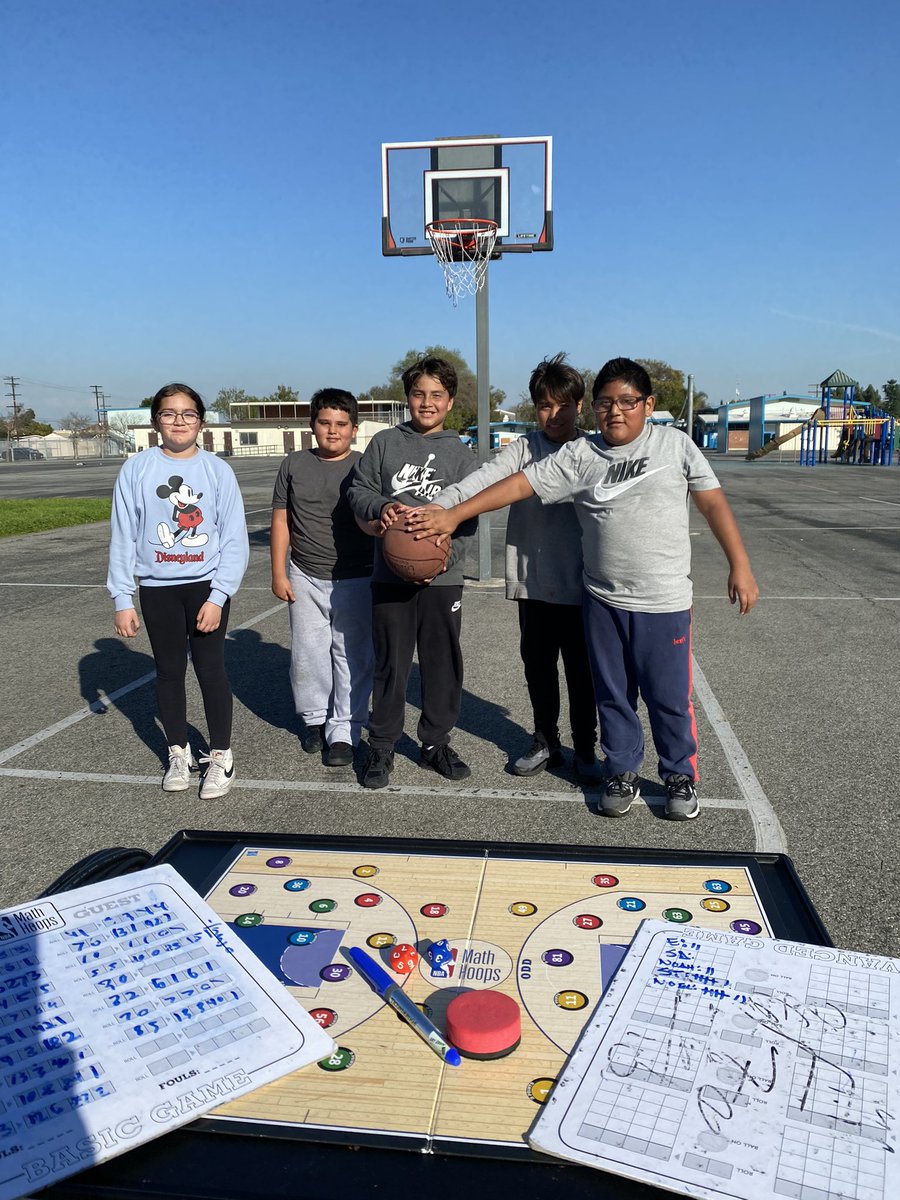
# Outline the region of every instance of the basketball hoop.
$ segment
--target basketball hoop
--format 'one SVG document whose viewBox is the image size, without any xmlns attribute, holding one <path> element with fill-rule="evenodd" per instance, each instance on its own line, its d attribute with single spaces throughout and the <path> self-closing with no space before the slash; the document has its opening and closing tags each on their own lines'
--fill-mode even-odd
<svg viewBox="0 0 900 1200">
<path fill-rule="evenodd" d="M 446 293 L 455 307 L 462 295 L 474 295 L 483 286 L 488 264 L 495 245 L 498 229 L 497 223 L 490 220 L 466 218 L 450 218 L 434 221 L 427 225 L 425 231 L 444 274 Z"/>
</svg>

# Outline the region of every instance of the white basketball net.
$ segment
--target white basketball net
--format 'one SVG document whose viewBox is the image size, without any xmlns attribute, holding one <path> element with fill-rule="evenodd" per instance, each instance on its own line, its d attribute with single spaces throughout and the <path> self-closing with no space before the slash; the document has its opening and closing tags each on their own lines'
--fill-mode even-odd
<svg viewBox="0 0 900 1200">
<path fill-rule="evenodd" d="M 443 271 L 447 296 L 456 307 L 461 296 L 468 295 L 474 296 L 484 283 L 487 267 L 496 242 L 498 227 L 494 221 L 466 219 L 446 219 L 426 225 L 426 233 Z"/>
</svg>

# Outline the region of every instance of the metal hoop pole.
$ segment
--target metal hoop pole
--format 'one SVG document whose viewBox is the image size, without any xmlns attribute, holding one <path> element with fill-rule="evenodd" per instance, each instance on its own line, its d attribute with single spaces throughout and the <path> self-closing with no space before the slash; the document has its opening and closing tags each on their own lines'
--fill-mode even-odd
<svg viewBox="0 0 900 1200">
<path fill-rule="evenodd" d="M 489 325 L 488 268 L 485 263 L 483 284 L 476 294 L 476 359 L 478 460 L 480 465 L 487 463 L 491 455 L 490 410 Z M 489 512 L 479 516 L 478 535 L 479 582 L 484 582 L 492 578 L 491 518 Z"/>
</svg>

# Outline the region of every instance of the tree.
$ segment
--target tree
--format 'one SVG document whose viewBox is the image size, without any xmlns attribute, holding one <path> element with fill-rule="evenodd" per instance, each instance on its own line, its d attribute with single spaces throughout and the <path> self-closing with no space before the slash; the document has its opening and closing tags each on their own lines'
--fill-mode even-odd
<svg viewBox="0 0 900 1200">
<path fill-rule="evenodd" d="M 873 405 L 880 408 L 882 404 L 880 391 L 870 384 L 864 388 L 860 386 L 856 391 L 855 398 L 856 403 Z"/>
<path fill-rule="evenodd" d="M 448 414 L 445 424 L 446 428 L 461 431 L 477 421 L 477 378 L 459 351 L 436 345 L 427 347 L 423 350 L 411 349 L 393 367 L 388 381 L 382 385 L 376 385 L 359 395 L 357 399 L 382 404 L 394 403 L 404 405 L 406 401 L 401 378 L 404 371 L 424 356 L 441 358 L 453 365 L 458 374 L 458 387 L 453 409 Z M 504 391 L 492 387 L 489 391 L 490 420 L 496 419 L 498 409 L 506 397 Z"/>
<path fill-rule="evenodd" d="M 248 396 L 243 388 L 231 387 L 220 389 L 214 402 L 210 405 L 210 409 L 229 417 L 232 404 L 239 404 L 258 403 L 258 399 L 252 396 Z"/>
<path fill-rule="evenodd" d="M 299 403 L 299 392 L 283 384 L 279 384 L 271 394 L 260 399 L 258 403 L 265 404 L 287 404 L 291 405 Z M 250 403 L 255 402 L 255 398 L 246 398 Z"/>
<path fill-rule="evenodd" d="M 124 413 L 118 413 L 109 419 L 107 423 L 107 427 L 110 432 L 117 435 L 129 448 L 134 449 L 134 436 L 132 430 L 134 419 L 129 417 Z"/>
<path fill-rule="evenodd" d="M 152 404 L 153 397 L 145 397 L 141 402 L 139 407 L 144 408 L 150 408 Z"/>
<path fill-rule="evenodd" d="M 91 431 L 96 429 L 90 417 L 72 411 L 68 416 L 60 422 L 61 427 L 71 433 L 74 453 L 77 457 L 79 440 L 92 435 Z"/>
<path fill-rule="evenodd" d="M 653 387 L 653 394 L 656 399 L 656 410 L 671 411 L 676 418 L 681 415 L 686 399 L 686 381 L 683 373 L 662 360 L 636 359 L 648 371 Z"/>
<path fill-rule="evenodd" d="M 0 438 L 18 438 L 30 436 L 41 436 L 52 432 L 52 426 L 36 420 L 34 410 L 30 408 L 24 408 L 19 410 L 14 420 L 12 416 L 7 419 L 0 418 Z"/>
<path fill-rule="evenodd" d="M 883 403 L 885 410 L 896 418 L 900 418 L 900 384 L 897 380 L 892 378 L 885 382 L 882 389 L 884 397 Z"/>
</svg>

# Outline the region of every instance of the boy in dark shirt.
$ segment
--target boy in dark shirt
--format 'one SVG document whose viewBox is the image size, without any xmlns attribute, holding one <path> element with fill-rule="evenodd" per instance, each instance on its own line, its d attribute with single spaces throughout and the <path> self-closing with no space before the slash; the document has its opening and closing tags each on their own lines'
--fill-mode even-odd
<svg viewBox="0 0 900 1200">
<path fill-rule="evenodd" d="M 324 389 L 313 394 L 309 416 L 318 447 L 288 454 L 281 466 L 274 489 L 271 535 L 272 589 L 278 598 L 288 601 L 291 632 L 291 682 L 296 711 L 305 724 L 300 739 L 306 753 L 324 752 L 325 766 L 349 766 L 367 716 L 372 674 L 371 608 L 369 590 L 373 559 L 371 538 L 358 526 L 347 501 L 348 482 L 361 453 L 350 448 L 358 427 L 358 407 L 353 394 L 337 389 Z"/>
<path fill-rule="evenodd" d="M 426 586 L 402 581 L 385 563 L 380 541 L 376 541 L 375 566 L 372 582 L 372 623 L 375 651 L 375 669 L 369 735 L 370 754 L 361 783 L 368 788 L 386 787 L 393 767 L 395 744 L 402 734 L 408 681 L 414 651 L 418 652 L 423 704 L 417 732 L 422 745 L 420 764 L 451 780 L 463 780 L 472 773 L 448 743 L 458 717 L 462 693 L 463 669 L 460 643 L 463 574 L 459 543 L 455 540 L 446 571 Z M 455 483 L 476 469 L 476 461 L 454 430 L 444 430 L 445 418 L 453 405 L 458 379 L 452 364 L 438 358 L 423 358 L 401 376 L 411 415 L 410 421 L 376 433 L 357 466 L 347 497 L 358 520 L 367 527 L 377 523 L 381 532 L 410 507 L 430 503 L 447 485 Z"/>
</svg>

